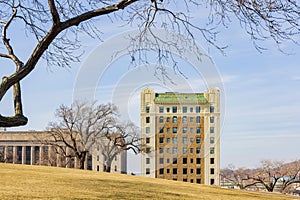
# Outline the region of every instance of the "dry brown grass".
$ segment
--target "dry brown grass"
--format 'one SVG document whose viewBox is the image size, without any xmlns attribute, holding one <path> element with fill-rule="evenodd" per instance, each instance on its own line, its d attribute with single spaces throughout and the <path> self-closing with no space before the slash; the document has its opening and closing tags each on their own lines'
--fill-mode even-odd
<svg viewBox="0 0 300 200">
<path fill-rule="evenodd" d="M 175 199 L 224 200 L 277 200 L 292 199 L 287 197 L 270 194 L 253 193 L 234 190 L 224 189 L 196 184 L 140 177 L 125 175 L 102 173 L 90 171 L 84 171 L 80 170 L 37 166 L 15 165 L 9 164 L 0 164 L 0 199 L 162 199 L 171 200 Z"/>
</svg>

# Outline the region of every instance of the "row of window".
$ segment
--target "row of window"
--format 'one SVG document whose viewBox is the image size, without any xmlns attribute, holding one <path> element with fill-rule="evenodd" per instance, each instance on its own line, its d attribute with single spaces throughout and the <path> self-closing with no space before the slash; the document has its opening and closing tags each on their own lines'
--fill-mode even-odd
<svg viewBox="0 0 300 200">
<path fill-rule="evenodd" d="M 188 164 L 188 158 L 182 158 L 182 164 Z M 177 164 L 177 160 L 179 159 L 175 158 L 172 158 L 172 164 Z M 201 158 L 196 158 L 196 164 L 201 164 Z M 189 160 L 189 164 L 194 164 L 194 158 L 190 158 Z M 214 158 L 210 158 L 210 164 L 214 164 L 215 163 Z M 146 164 L 150 164 L 150 158 L 146 158 Z M 170 158 L 167 158 L 166 161 L 168 165 L 170 162 Z M 163 164 L 162 162 L 161 164 Z"/>
<path fill-rule="evenodd" d="M 159 174 L 162 175 L 165 173 L 169 174 L 172 171 L 173 176 L 174 175 L 177 175 L 178 173 L 178 172 L 177 168 L 172 168 L 172 170 L 169 170 L 171 169 L 160 168 L 159 170 Z M 187 175 L 188 173 L 188 168 L 182 168 L 182 173 L 183 175 Z M 196 170 L 195 170 L 197 175 L 200 175 L 201 173 L 201 168 L 196 168 Z M 190 173 L 192 174 L 194 173 L 194 169 L 190 169 Z"/>
<path fill-rule="evenodd" d="M 173 154 L 177 154 L 178 152 L 178 148 L 176 147 L 172 147 L 174 148 L 165 148 L 166 152 L 167 153 L 171 153 L 171 149 Z M 202 148 L 199 147 L 195 148 L 195 152 L 196 154 L 200 154 L 201 153 L 201 149 Z M 182 152 L 183 154 L 187 154 L 187 149 L 188 151 L 187 147 L 183 147 Z M 210 147 L 210 154 L 214 154 L 215 152 L 215 151 L 214 147 Z M 151 147 L 150 149 L 149 147 L 145 149 L 145 153 L 150 153 L 151 151 Z M 160 153 L 164 153 L 164 149 L 162 148 L 159 149 Z M 190 153 L 194 153 L 194 148 L 190 148 Z"/>
<path fill-rule="evenodd" d="M 178 112 L 178 108 L 177 106 L 167 107 L 166 108 L 163 106 L 159 106 L 159 113 L 164 113 L 165 110 L 167 113 L 171 113 L 172 110 L 172 113 L 176 113 Z M 201 108 L 200 106 L 196 106 L 196 107 L 189 107 L 189 112 L 192 113 L 194 112 L 194 108 L 196 113 L 200 113 L 201 112 Z M 182 109 L 182 113 L 186 113 L 188 112 L 188 108 L 187 106 L 183 106 Z M 146 113 L 150 113 L 150 107 L 148 106 L 146 106 Z M 214 107 L 212 106 L 210 106 L 210 113 L 214 113 Z"/>
<path fill-rule="evenodd" d="M 172 139 L 172 143 L 175 144 L 179 143 L 178 142 L 178 141 L 177 137 L 172 137 L 174 138 L 166 138 L 166 142 L 169 143 L 171 143 L 171 139 Z M 187 137 L 183 137 L 182 139 L 182 143 L 184 144 L 188 144 L 188 139 Z M 164 137 L 160 137 L 159 139 L 159 143 L 163 144 L 165 139 Z M 196 140 L 195 140 L 198 145 L 201 141 L 200 137 L 196 137 Z M 150 139 L 151 138 L 146 138 L 146 143 L 150 143 Z M 190 143 L 193 143 L 194 142 L 194 138 L 190 138 Z M 214 137 L 210 137 L 212 138 Z M 215 139 L 211 139 L 213 140 Z M 147 142 L 148 140 L 149 142 Z"/>
<path fill-rule="evenodd" d="M 167 128 L 161 127 L 159 129 L 159 133 L 163 133 L 165 132 L 170 134 L 172 129 L 172 133 L 178 133 L 178 127 Z M 195 131 L 197 134 L 201 133 L 201 127 L 197 127 L 196 126 Z M 182 133 L 186 133 L 188 132 L 188 128 L 186 127 L 182 127 Z M 149 134 L 150 132 L 150 127 L 146 127 L 146 134 Z M 210 133 L 214 133 L 215 132 L 214 127 L 210 127 Z M 189 129 L 189 133 L 194 133 L 194 128 L 192 127 L 190 128 Z"/>
</svg>

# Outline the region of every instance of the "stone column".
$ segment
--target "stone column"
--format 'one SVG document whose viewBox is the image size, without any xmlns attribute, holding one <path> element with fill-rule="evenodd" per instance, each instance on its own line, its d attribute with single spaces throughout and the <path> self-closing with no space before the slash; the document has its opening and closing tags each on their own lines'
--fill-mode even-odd
<svg viewBox="0 0 300 200">
<path fill-rule="evenodd" d="M 66 168 L 70 168 L 71 165 L 70 164 L 71 159 L 68 157 L 66 157 Z M 69 155 L 70 153 L 70 148 L 66 147 L 66 155 Z"/>
<path fill-rule="evenodd" d="M 7 161 L 8 157 L 8 146 L 4 146 L 4 161 L 7 162 L 8 160 Z"/>
<path fill-rule="evenodd" d="M 74 162 L 74 168 L 78 169 L 79 167 L 79 161 L 77 157 L 75 157 L 74 160 L 75 164 Z"/>
<path fill-rule="evenodd" d="M 43 154 L 44 148 L 43 150 L 43 145 L 42 145 L 38 148 L 40 149 L 39 154 L 39 165 L 43 165 L 43 161 L 44 159 Z"/>
<path fill-rule="evenodd" d="M 17 164 L 17 146 L 13 146 L 13 164 Z"/>
<path fill-rule="evenodd" d="M 56 155 L 56 166 L 58 167 L 62 167 L 61 156 L 61 149 L 59 148 L 56 150 L 58 151 Z"/>
<path fill-rule="evenodd" d="M 88 152 L 85 159 L 84 168 L 86 171 L 88 168 L 88 155 L 89 157 Z"/>
<path fill-rule="evenodd" d="M 52 157 L 52 150 L 53 150 L 51 145 L 49 145 L 48 148 L 48 166 L 51 166 L 52 164 L 52 159 L 51 161 Z"/>
<path fill-rule="evenodd" d="M 26 146 L 22 146 L 22 162 L 20 163 L 25 164 L 26 164 Z"/>
<path fill-rule="evenodd" d="M 35 165 L 35 146 L 31 146 L 31 159 L 30 163 L 31 165 Z"/>
</svg>

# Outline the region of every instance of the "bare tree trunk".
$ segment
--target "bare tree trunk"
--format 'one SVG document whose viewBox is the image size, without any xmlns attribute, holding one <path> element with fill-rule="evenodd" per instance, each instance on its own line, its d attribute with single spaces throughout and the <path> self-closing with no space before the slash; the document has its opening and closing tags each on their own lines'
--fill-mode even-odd
<svg viewBox="0 0 300 200">
<path fill-rule="evenodd" d="M 111 167 L 112 159 L 109 159 L 105 161 L 105 169 L 104 167 L 105 170 L 103 171 L 110 173 L 111 171 Z"/>
</svg>

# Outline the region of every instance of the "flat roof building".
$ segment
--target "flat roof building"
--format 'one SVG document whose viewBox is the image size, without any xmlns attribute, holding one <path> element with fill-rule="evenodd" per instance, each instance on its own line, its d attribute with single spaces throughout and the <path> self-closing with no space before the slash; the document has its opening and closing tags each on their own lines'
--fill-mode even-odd
<svg viewBox="0 0 300 200">
<path fill-rule="evenodd" d="M 159 178 L 211 185 L 219 185 L 220 162 L 220 91 L 215 88 L 208 89 L 203 93 L 155 93 L 153 89 L 147 87 L 141 93 L 141 106 L 140 110 L 141 130 L 141 139 L 144 150 L 141 156 L 141 174 L 148 177 Z"/>
</svg>

